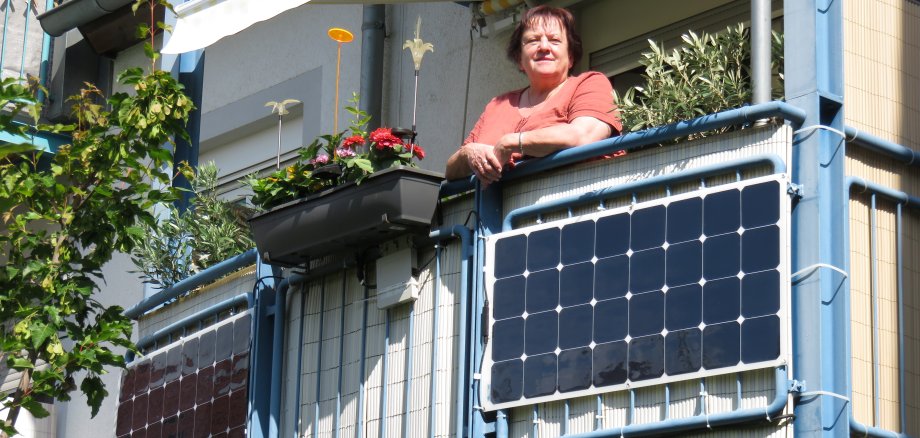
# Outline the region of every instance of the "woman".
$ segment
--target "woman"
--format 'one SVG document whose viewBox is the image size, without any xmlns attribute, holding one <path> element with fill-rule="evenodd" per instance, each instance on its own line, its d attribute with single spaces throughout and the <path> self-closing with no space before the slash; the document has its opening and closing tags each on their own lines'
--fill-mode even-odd
<svg viewBox="0 0 920 438">
<path fill-rule="evenodd" d="M 573 147 L 604 139 L 621 130 L 621 125 L 613 104 L 613 90 L 607 78 L 598 72 L 587 72 L 577 76 L 570 75 L 574 65 L 578 63 L 582 54 L 581 41 L 574 31 L 574 19 L 568 10 L 546 6 L 538 6 L 527 11 L 512 35 L 506 54 L 529 79 L 529 87 L 501 95 L 491 100 L 462 146 L 448 159 L 446 173 L 448 179 L 460 178 L 473 173 L 480 180 L 483 188 L 500 179 L 503 165 L 524 156 L 540 157 L 561 149 Z"/>
</svg>

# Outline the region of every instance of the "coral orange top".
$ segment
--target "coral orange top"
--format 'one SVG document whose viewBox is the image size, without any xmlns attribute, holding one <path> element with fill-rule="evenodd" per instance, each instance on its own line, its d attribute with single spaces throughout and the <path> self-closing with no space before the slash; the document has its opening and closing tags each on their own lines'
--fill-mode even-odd
<svg viewBox="0 0 920 438">
<path fill-rule="evenodd" d="M 593 117 L 606 123 L 612 127 L 614 133 L 620 132 L 622 127 L 613 99 L 613 90 L 609 81 L 603 74 L 596 72 L 586 72 L 574 77 L 569 77 L 560 90 L 540 105 L 536 106 L 528 116 L 522 116 L 519 110 L 519 101 L 526 88 L 506 93 L 492 99 L 487 106 L 463 144 L 474 142 L 494 145 L 505 134 L 532 130 L 569 122 L 578 117 L 587 116 Z"/>
</svg>

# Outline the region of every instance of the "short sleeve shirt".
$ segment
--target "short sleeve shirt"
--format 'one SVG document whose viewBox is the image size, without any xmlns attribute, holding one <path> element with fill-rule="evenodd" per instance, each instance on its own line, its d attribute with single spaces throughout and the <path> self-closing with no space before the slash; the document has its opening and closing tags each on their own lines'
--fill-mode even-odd
<svg viewBox="0 0 920 438">
<path fill-rule="evenodd" d="M 570 122 L 578 117 L 587 116 L 593 117 L 606 123 L 612 127 L 614 133 L 620 132 L 622 127 L 614 102 L 613 89 L 608 79 L 599 72 L 587 72 L 569 78 L 559 91 L 525 117 L 519 111 L 520 98 L 527 88 L 506 93 L 492 99 L 488 104 L 463 144 L 474 142 L 494 145 L 505 134 L 519 132 L 523 132 Z"/>
</svg>

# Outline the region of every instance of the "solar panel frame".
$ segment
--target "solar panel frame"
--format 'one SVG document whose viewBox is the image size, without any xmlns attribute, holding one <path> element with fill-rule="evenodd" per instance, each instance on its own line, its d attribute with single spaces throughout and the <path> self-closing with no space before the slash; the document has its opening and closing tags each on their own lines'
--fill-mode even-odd
<svg viewBox="0 0 920 438">
<path fill-rule="evenodd" d="M 572 229 L 598 235 L 626 227 L 627 233 L 617 233 L 594 249 L 594 281 L 604 285 L 595 284 L 590 305 L 621 318 L 596 318 L 590 322 L 594 340 L 587 347 L 579 336 L 547 335 L 547 327 L 530 330 L 542 338 L 532 342 L 530 355 L 525 341 L 516 347 L 513 335 L 498 342 L 490 338 L 485 346 L 481 371 L 480 400 L 487 411 L 739 372 L 788 364 L 791 360 L 789 279 L 791 203 L 786 192 L 788 177 L 781 173 L 712 187 L 617 208 L 498 233 L 485 237 L 486 254 L 483 273 L 489 307 L 487 317 L 488 333 L 502 336 L 501 326 L 509 324 L 526 340 L 526 319 L 540 317 L 541 325 L 571 321 L 586 325 L 572 314 L 586 304 L 583 291 L 579 296 L 568 296 L 566 282 L 554 289 L 562 292 L 555 301 L 542 291 L 540 304 L 528 310 L 529 302 L 511 304 L 517 308 L 510 311 L 503 306 L 528 293 L 510 289 L 522 273 L 530 280 L 529 260 L 504 260 L 496 263 L 496 247 L 516 248 L 515 253 L 528 254 L 527 240 L 531 234 L 540 236 L 541 246 L 553 239 L 559 243 L 559 255 L 539 254 L 536 273 L 542 279 L 534 289 L 553 289 L 550 270 L 558 272 L 555 278 L 582 279 L 587 271 L 584 252 L 565 240 L 588 241 Z M 710 322 L 697 324 L 669 316 L 666 306 L 699 306 L 706 316 L 705 300 L 715 303 L 733 294 L 724 290 L 736 291 L 740 317 L 728 321 L 715 305 L 709 310 Z M 746 349 L 740 342 L 741 335 L 757 339 L 759 329 L 777 330 L 780 338 L 776 358 L 743 362 L 741 358 L 758 359 L 764 348 Z M 707 199 L 711 209 L 731 205 L 738 212 L 715 216 L 709 230 L 716 236 L 706 235 L 706 220 L 660 221 L 670 207 L 682 213 L 705 212 Z M 496 364 L 504 375 L 524 375 L 523 382 L 511 382 L 512 400 L 492 400 L 493 368 Z M 662 362 L 634 371 L 601 366 L 612 364 L 597 358 L 656 357 L 665 357 Z M 661 280 L 644 278 L 635 283 L 621 278 L 634 264 L 633 259 L 650 269 L 662 267 Z M 622 312 L 638 301 L 663 308 L 661 316 L 644 316 L 631 324 Z M 690 266 L 672 275 L 666 258 L 682 250 L 693 264 L 696 253 L 702 266 Z M 728 343 L 738 337 L 737 351 L 708 351 L 702 339 L 725 339 Z M 752 308 L 744 298 L 775 286 L 779 288 L 778 303 L 769 297 Z M 662 352 L 677 342 L 685 350 L 700 350 L 700 357 L 673 357 Z M 777 197 L 778 212 L 772 216 L 754 201 L 760 196 Z M 649 230 L 652 236 L 630 236 L 631 219 L 641 219 L 636 226 Z M 547 376 L 536 374 L 556 366 L 556 388 L 550 392 Z M 762 270 L 764 261 L 756 257 L 778 258 L 778 267 Z M 764 251 L 762 244 L 772 238 L 779 240 L 775 251 Z M 503 300 L 495 296 L 496 284 L 506 284 Z M 542 376 L 533 389 L 527 386 L 527 376 Z M 670 282 L 690 282 L 697 275 L 708 280 L 670 286 Z M 756 245 L 758 249 L 742 259 L 740 252 Z M 733 259 L 724 255 L 726 249 L 740 253 Z M 539 363 L 516 359 L 540 356 Z M 588 385 L 583 367 L 590 363 Z M 644 335 L 622 337 L 633 330 Z M 557 344 L 551 355 L 546 344 Z M 501 358 L 493 359 L 493 347 Z M 516 309 L 524 309 L 519 316 L 514 316 Z M 592 221 L 595 227 L 580 225 Z M 664 298 L 674 296 L 676 304 Z M 694 233 L 705 235 L 693 240 Z M 555 319 L 547 313 L 555 311 Z"/>
</svg>

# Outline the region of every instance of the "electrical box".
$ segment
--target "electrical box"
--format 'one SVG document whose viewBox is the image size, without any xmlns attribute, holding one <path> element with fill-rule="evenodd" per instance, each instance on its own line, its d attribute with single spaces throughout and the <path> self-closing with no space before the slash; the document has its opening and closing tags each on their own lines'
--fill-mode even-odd
<svg viewBox="0 0 920 438">
<path fill-rule="evenodd" d="M 415 249 L 408 244 L 400 244 L 398 248 L 387 253 L 376 261 L 377 305 L 379 309 L 385 309 L 418 300 L 419 288 L 418 282 L 414 275 L 417 269 L 417 258 Z"/>
</svg>

